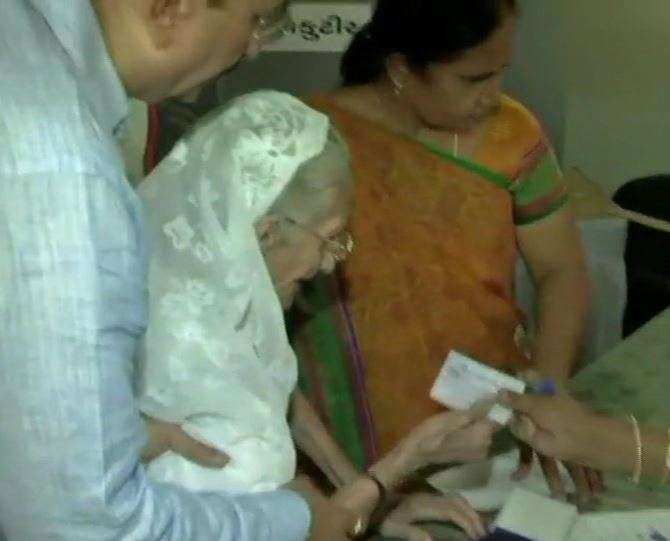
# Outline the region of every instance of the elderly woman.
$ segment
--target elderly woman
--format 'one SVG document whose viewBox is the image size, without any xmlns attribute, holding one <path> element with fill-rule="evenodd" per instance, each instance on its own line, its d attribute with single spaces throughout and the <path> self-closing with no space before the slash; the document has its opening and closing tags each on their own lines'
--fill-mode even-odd
<svg viewBox="0 0 670 541">
<path fill-rule="evenodd" d="M 281 307 L 273 282 L 285 307 L 290 306 L 300 281 L 313 277 L 320 270 L 329 271 L 353 249 L 353 241 L 345 231 L 351 203 L 351 193 L 348 154 L 339 136 L 330 128 L 328 119 L 290 96 L 273 92 L 262 92 L 240 98 L 221 111 L 214 112 L 184 139 L 139 188 L 148 212 L 153 248 L 149 277 L 150 321 L 141 354 L 142 377 L 138 387 L 141 410 L 151 417 L 180 425 L 185 433 L 225 453 L 231 460 L 222 468 L 205 468 L 170 450 L 153 460 L 147 469 L 155 480 L 172 482 L 197 491 L 221 490 L 236 493 L 271 491 L 294 481 L 296 463 L 294 441 L 326 471 L 338 451 L 302 395 L 296 394 L 297 362 L 287 339 Z M 354 519 L 347 529 L 360 534 L 385 492 L 416 470 L 430 464 L 474 460 L 486 455 L 493 427 L 469 413 L 441 413 L 412 428 L 366 475 L 357 475 L 333 496 L 338 508 L 349 509 Z M 484 534 L 480 519 L 461 499 L 446 500 L 451 516 L 473 536 Z M 321 533 L 323 539 L 340 539 L 332 529 Z M 293 428 L 288 421 L 293 402 Z"/>
</svg>

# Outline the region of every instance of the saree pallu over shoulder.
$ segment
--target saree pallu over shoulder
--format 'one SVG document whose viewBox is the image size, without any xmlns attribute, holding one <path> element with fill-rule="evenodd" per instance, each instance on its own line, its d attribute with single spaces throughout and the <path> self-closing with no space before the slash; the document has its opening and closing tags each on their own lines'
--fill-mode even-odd
<svg viewBox="0 0 670 541">
<path fill-rule="evenodd" d="M 295 337 L 295 346 L 302 363 L 304 388 L 320 402 L 327 421 L 345 426 L 341 398 L 347 392 L 353 405 L 350 420 L 357 429 L 335 431 L 349 452 L 370 462 L 378 452 L 384 452 L 426 417 L 442 410 L 429 397 L 429 391 L 449 351 L 458 350 L 500 369 L 512 372 L 529 364 L 515 341 L 524 317 L 514 302 L 512 287 L 517 252 L 515 238 L 514 203 L 509 191 L 474 172 L 444 159 L 418 142 L 395 134 L 320 97 L 310 103 L 329 115 L 350 146 L 355 179 L 355 208 L 350 227 L 356 241 L 356 249 L 337 276 L 322 279 L 314 286 L 319 295 L 316 316 L 300 328 Z M 331 350 L 322 358 L 316 357 L 318 346 L 330 340 Z M 331 375 L 340 370 L 335 393 Z"/>
</svg>

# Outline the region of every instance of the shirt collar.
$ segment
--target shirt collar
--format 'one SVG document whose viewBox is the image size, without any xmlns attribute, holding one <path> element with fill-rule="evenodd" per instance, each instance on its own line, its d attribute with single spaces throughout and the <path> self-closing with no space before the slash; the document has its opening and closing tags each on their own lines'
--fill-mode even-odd
<svg viewBox="0 0 670 541">
<path fill-rule="evenodd" d="M 56 37 L 72 60 L 76 68 L 79 81 L 86 85 L 89 102 L 96 118 L 106 133 L 114 133 L 128 114 L 128 97 L 106 46 L 98 19 L 89 0 L 68 0 L 64 1 L 44 0 L 28 0 L 44 18 Z"/>
</svg>

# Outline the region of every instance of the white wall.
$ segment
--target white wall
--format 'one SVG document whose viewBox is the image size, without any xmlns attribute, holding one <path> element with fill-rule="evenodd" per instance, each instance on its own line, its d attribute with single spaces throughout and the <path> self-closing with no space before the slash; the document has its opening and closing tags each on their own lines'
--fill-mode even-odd
<svg viewBox="0 0 670 541">
<path fill-rule="evenodd" d="M 516 64 L 510 73 L 508 87 L 538 113 L 547 126 L 565 167 L 577 165 L 611 192 L 628 180 L 657 173 L 670 173 L 670 0 L 521 0 L 522 11 Z"/>
<path fill-rule="evenodd" d="M 564 0 L 567 11 L 566 24 L 568 30 L 565 41 L 569 74 L 567 90 L 565 133 L 563 159 L 566 165 L 579 165 L 612 192 L 626 180 L 661 172 L 670 173 L 670 2 L 666 0 Z"/>
<path fill-rule="evenodd" d="M 519 0 L 521 8 L 519 22 L 515 58 L 506 80 L 506 91 L 519 99 L 539 116 L 549 134 L 552 141 L 560 155 L 564 145 L 566 98 L 564 87 L 566 80 L 563 52 L 560 42 L 562 33 L 560 24 L 563 14 L 563 9 L 560 1 L 546 0 Z"/>
</svg>

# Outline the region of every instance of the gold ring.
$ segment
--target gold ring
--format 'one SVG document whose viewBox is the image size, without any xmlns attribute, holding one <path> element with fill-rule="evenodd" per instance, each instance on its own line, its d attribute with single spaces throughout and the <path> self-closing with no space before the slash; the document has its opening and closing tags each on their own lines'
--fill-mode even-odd
<svg viewBox="0 0 670 541">
<path fill-rule="evenodd" d="M 352 533 L 355 537 L 359 537 L 365 533 L 365 524 L 363 518 L 359 517 L 356 522 L 353 528 Z"/>
</svg>

